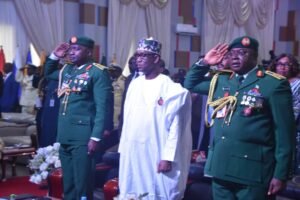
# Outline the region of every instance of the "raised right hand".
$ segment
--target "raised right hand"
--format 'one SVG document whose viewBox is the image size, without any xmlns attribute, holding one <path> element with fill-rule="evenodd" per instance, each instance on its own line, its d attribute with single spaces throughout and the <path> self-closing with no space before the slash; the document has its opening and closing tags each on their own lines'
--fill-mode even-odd
<svg viewBox="0 0 300 200">
<path fill-rule="evenodd" d="M 68 50 L 70 45 L 67 43 L 62 43 L 60 44 L 55 48 L 53 52 L 56 57 L 61 58 L 65 57 L 66 54 Z"/>
<path fill-rule="evenodd" d="M 228 44 L 218 44 L 206 53 L 204 58 L 204 62 L 210 65 L 215 65 L 221 62 L 224 56 L 228 51 Z"/>
</svg>

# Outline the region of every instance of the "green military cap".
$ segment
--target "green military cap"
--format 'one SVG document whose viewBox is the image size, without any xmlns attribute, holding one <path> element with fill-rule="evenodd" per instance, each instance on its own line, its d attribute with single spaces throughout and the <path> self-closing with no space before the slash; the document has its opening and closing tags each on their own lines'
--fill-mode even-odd
<svg viewBox="0 0 300 200">
<path fill-rule="evenodd" d="M 71 38 L 69 42 L 70 45 L 75 44 L 87 47 L 92 49 L 94 46 L 94 40 L 90 39 L 90 38 L 82 36 L 83 37 L 78 37 L 75 36 L 71 37 Z"/>
<path fill-rule="evenodd" d="M 251 37 L 247 36 L 241 36 L 243 37 L 239 37 L 233 40 L 229 46 L 229 50 L 233 49 L 234 48 L 247 48 L 252 49 L 257 52 L 258 50 L 258 48 L 259 44 L 257 40 Z"/>
</svg>

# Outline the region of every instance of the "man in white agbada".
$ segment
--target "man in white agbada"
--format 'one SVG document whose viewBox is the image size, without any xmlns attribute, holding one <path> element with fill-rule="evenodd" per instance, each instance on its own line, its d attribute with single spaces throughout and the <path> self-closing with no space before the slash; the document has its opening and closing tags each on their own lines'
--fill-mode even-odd
<svg viewBox="0 0 300 200">
<path fill-rule="evenodd" d="M 155 40 L 150 38 L 140 40 L 136 53 L 137 67 L 145 74 L 131 82 L 125 99 L 124 120 L 119 148 L 120 156 L 119 179 L 120 199 L 126 199 L 148 193 L 142 200 L 151 199 L 156 200 L 160 199 L 173 200 L 182 199 L 186 185 L 192 147 L 191 130 L 191 98 L 189 92 L 179 84 L 174 82 L 168 77 L 159 73 L 159 64 L 161 44 Z"/>
</svg>

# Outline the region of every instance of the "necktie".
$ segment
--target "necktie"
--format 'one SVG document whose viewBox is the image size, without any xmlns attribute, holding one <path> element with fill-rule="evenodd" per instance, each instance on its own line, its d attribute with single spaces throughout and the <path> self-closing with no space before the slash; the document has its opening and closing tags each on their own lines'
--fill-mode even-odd
<svg viewBox="0 0 300 200">
<path fill-rule="evenodd" d="M 244 80 L 244 76 L 239 75 L 237 78 L 238 78 L 239 85 L 240 84 L 242 84 Z"/>
</svg>

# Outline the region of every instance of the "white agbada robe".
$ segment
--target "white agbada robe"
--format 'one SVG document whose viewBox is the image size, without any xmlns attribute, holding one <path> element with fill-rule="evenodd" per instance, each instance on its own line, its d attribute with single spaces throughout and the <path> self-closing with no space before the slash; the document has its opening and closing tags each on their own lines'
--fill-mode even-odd
<svg viewBox="0 0 300 200">
<path fill-rule="evenodd" d="M 124 120 L 121 138 L 119 146 L 120 158 L 119 177 L 120 199 L 127 199 L 132 196 L 138 196 L 145 193 L 149 194 L 142 200 L 151 199 L 166 199 L 170 200 L 181 199 L 184 195 L 190 162 L 192 148 L 191 125 L 191 98 L 189 92 L 179 84 L 174 82 L 168 77 L 164 75 L 160 75 L 151 80 L 146 80 L 145 76 L 141 76 L 130 83 L 126 97 L 124 111 Z M 165 160 L 172 161 L 172 171 L 165 173 L 157 173 L 158 164 L 160 160 Z"/>
</svg>

